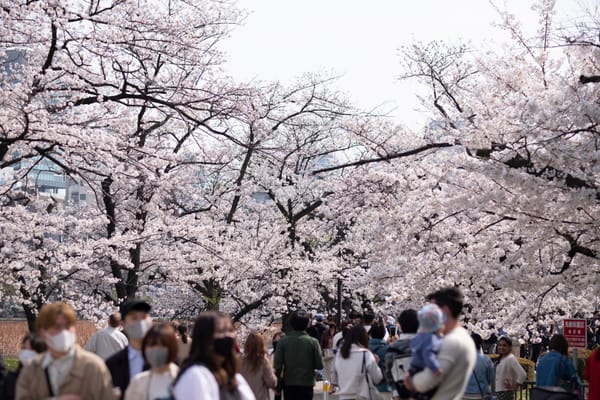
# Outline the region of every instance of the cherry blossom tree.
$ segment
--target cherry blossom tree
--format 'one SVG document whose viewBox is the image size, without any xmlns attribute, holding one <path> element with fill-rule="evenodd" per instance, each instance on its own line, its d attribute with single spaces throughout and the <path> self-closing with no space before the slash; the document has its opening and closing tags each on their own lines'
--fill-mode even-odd
<svg viewBox="0 0 600 400">
<path fill-rule="evenodd" d="M 435 141 L 456 144 L 450 149 L 437 152 L 407 167 L 411 172 L 387 175 L 389 182 L 400 187 L 392 192 L 403 197 L 389 206 L 394 225 L 402 228 L 403 232 L 386 231 L 381 237 L 382 249 L 372 249 L 379 261 L 374 274 L 385 277 L 392 289 L 390 299 L 407 305 L 422 302 L 422 294 L 442 285 L 463 287 L 468 300 L 467 317 L 470 324 L 481 331 L 504 324 L 523 334 L 532 321 L 556 322 L 562 318 L 592 311 L 600 302 L 593 289 L 598 285 L 598 242 L 597 144 L 598 105 L 596 86 L 598 45 L 589 25 L 579 25 L 585 30 L 554 29 L 553 1 L 542 1 L 536 5 L 540 18 L 540 29 L 533 38 L 525 37 L 516 18 L 502 11 L 503 26 L 514 38 L 513 46 L 479 52 L 464 45 L 453 45 L 436 42 L 427 45 L 417 44 L 404 49 L 404 77 L 419 80 L 431 90 L 423 102 L 432 111 L 432 122 L 424 135 Z M 382 259 L 383 249 L 388 249 L 388 256 Z"/>
</svg>

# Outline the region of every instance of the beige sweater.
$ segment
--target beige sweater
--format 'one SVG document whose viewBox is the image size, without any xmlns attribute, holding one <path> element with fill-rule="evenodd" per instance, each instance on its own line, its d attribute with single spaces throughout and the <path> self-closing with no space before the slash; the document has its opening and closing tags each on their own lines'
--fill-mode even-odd
<svg viewBox="0 0 600 400">
<path fill-rule="evenodd" d="M 111 376 L 103 360 L 99 357 L 76 346 L 73 364 L 70 370 L 55 396 L 67 394 L 76 394 L 87 400 L 113 400 Z M 36 400 L 49 398 L 50 394 L 42 362 L 43 356 L 38 356 L 21 370 L 16 387 L 16 400 Z"/>
<path fill-rule="evenodd" d="M 266 355 L 262 364 L 256 371 L 251 371 L 249 364 L 245 358 L 242 358 L 241 363 L 241 374 L 247 381 L 255 396 L 256 400 L 270 400 L 269 388 L 275 388 L 276 384 L 276 378 L 273 367 L 269 358 Z"/>
</svg>

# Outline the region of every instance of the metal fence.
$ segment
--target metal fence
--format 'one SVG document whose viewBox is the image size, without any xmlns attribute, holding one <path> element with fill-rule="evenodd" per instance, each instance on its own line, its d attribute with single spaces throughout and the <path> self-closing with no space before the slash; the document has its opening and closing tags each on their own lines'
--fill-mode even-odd
<svg viewBox="0 0 600 400">
<path fill-rule="evenodd" d="M 523 382 L 523 387 L 519 390 L 515 391 L 515 397 L 514 395 L 515 400 L 531 400 L 531 389 L 536 386 L 536 381 L 528 381 Z M 588 392 L 589 386 L 587 383 L 583 383 L 580 385 L 580 389 L 579 398 L 582 400 L 587 400 L 589 394 Z"/>
</svg>

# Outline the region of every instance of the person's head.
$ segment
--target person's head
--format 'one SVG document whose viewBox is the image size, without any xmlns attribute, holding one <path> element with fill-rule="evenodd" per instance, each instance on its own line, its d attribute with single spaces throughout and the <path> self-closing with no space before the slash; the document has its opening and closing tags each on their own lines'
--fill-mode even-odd
<svg viewBox="0 0 600 400">
<path fill-rule="evenodd" d="M 324 314 L 319 313 L 315 315 L 315 321 L 318 323 L 323 323 L 321 322 L 325 321 L 325 317 Z"/>
<path fill-rule="evenodd" d="M 365 311 L 363 314 L 362 319 L 364 324 L 367 325 L 371 325 L 373 324 L 375 319 L 375 315 L 373 312 L 369 311 Z"/>
<path fill-rule="evenodd" d="M 44 305 L 40 311 L 36 321 L 36 328 L 38 333 L 45 341 L 51 353 L 55 357 L 60 357 L 67 353 L 75 344 L 75 327 L 77 320 L 76 314 L 72 307 L 63 302 L 56 302 Z"/>
<path fill-rule="evenodd" d="M 145 335 L 152 326 L 152 320 L 150 316 L 151 305 L 144 301 L 132 299 L 134 300 L 127 300 L 120 305 L 120 312 L 125 333 L 133 346 L 136 347 L 141 347 L 141 342 Z"/>
<path fill-rule="evenodd" d="M 177 357 L 178 349 L 176 334 L 174 330 L 170 324 L 161 323 L 153 325 L 143 338 L 142 345 L 142 355 L 152 369 L 159 369 L 175 361 Z"/>
<path fill-rule="evenodd" d="M 417 333 L 418 327 L 419 325 L 418 320 L 417 313 L 413 308 L 405 310 L 399 315 L 398 320 L 402 333 L 408 334 L 412 334 Z"/>
<path fill-rule="evenodd" d="M 187 333 L 188 329 L 188 327 L 187 326 L 183 324 L 179 324 L 177 327 L 177 331 L 181 337 L 182 343 L 187 344 L 189 338 Z"/>
<path fill-rule="evenodd" d="M 550 350 L 554 350 L 560 353 L 560 354 L 567 355 L 568 353 L 568 342 L 564 336 L 560 334 L 556 334 L 551 337 L 551 338 L 549 342 L 549 348 Z"/>
<path fill-rule="evenodd" d="M 359 312 L 355 311 L 351 311 L 349 314 L 350 323 L 353 325 L 357 325 L 362 324 L 362 316 Z"/>
<path fill-rule="evenodd" d="M 454 328 L 454 323 L 457 322 L 463 307 L 463 296 L 460 290 L 454 287 L 447 287 L 449 288 L 444 288 L 432 293 L 427 296 L 427 300 L 434 303 L 441 308 L 444 313 L 449 324 L 446 324 L 446 328 L 450 330 Z"/>
<path fill-rule="evenodd" d="M 311 319 L 308 313 L 302 310 L 297 311 L 293 312 L 290 319 L 290 323 L 293 329 L 297 331 L 305 331 L 308 327 Z"/>
<path fill-rule="evenodd" d="M 337 332 L 337 328 L 335 322 L 331 321 L 328 321 L 328 328 L 331 336 L 332 334 L 332 336 Z"/>
<path fill-rule="evenodd" d="M 109 315 L 108 324 L 110 327 L 114 328 L 118 328 L 121 324 L 121 314 L 118 312 L 116 312 Z"/>
<path fill-rule="evenodd" d="M 262 364 L 264 359 L 267 352 L 263 336 L 260 334 L 255 332 L 251 332 L 248 336 L 245 342 L 244 347 L 244 357 L 249 366 L 251 371 L 258 371 Z"/>
<path fill-rule="evenodd" d="M 512 341 L 509 337 L 505 336 L 500 336 L 502 337 L 498 338 L 497 345 L 497 351 L 501 358 L 506 356 L 510 354 L 512 349 Z"/>
<path fill-rule="evenodd" d="M 383 325 L 378 324 L 374 324 L 370 329 L 368 333 L 373 339 L 382 339 L 385 337 L 386 329 Z"/>
<path fill-rule="evenodd" d="M 417 315 L 419 327 L 418 330 L 419 333 L 434 333 L 438 332 L 442 329 L 444 322 L 444 315 L 441 309 L 435 303 L 430 303 L 425 305 L 419 310 Z"/>
<path fill-rule="evenodd" d="M 178 376 L 182 376 L 183 371 L 192 366 L 198 364 L 202 364 L 208 368 L 213 374 L 220 386 L 226 386 L 231 389 L 237 387 L 235 376 L 239 371 L 239 356 L 235 344 L 235 332 L 230 318 L 225 314 L 217 312 L 201 312 L 196 320 L 192 332 L 192 342 L 188 358 L 184 362 L 182 371 Z"/>
<path fill-rule="evenodd" d="M 483 342 L 482 338 L 479 334 L 475 333 L 473 333 L 472 332 L 471 337 L 475 345 L 477 351 L 480 352 L 482 347 L 482 342 Z"/>
<path fill-rule="evenodd" d="M 25 365 L 37 355 L 37 354 L 42 353 L 47 350 L 47 346 L 45 340 L 39 336 L 33 333 L 29 333 L 22 338 L 21 345 L 21 350 L 18 356 L 21 365 Z"/>
<path fill-rule="evenodd" d="M 366 330 L 362 324 L 357 326 L 353 326 L 344 337 L 344 343 L 340 351 L 343 358 L 348 358 L 350 355 L 351 348 L 353 344 L 360 346 L 364 348 L 368 348 L 368 334 Z"/>
</svg>

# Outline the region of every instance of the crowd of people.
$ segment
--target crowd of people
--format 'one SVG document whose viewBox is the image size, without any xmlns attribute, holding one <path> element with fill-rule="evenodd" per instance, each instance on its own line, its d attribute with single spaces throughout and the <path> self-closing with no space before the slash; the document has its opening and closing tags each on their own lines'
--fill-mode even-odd
<svg viewBox="0 0 600 400">
<path fill-rule="evenodd" d="M 264 335 L 250 331 L 241 348 L 232 322 L 228 315 L 217 312 L 203 312 L 197 317 L 189 337 L 186 326 L 152 321 L 150 304 L 139 299 L 123 302 L 118 312 L 109 316 L 108 327 L 95 333 L 83 349 L 77 345 L 75 333 L 76 313 L 68 304 L 60 302 L 48 304 L 41 309 L 36 322 L 36 333 L 23 338 L 18 369 L 4 377 L 1 399 L 36 400 L 46 399 L 61 400 L 165 400 L 169 399 L 308 400 L 313 398 L 316 380 L 324 380 L 323 389 L 343 400 L 371 399 L 464 400 L 512 400 L 528 376 L 513 353 L 513 343 L 509 337 L 501 336 L 497 341 L 497 357 L 494 361 L 482 351 L 482 337 L 475 333 L 470 334 L 459 323 L 464 299 L 457 288 L 444 288 L 428 295 L 426 304 L 418 310 L 403 310 L 398 317 L 376 318 L 373 313 L 355 314 L 339 328 L 319 313 L 313 318 L 305 311 L 295 311 L 289 318 L 290 329 L 272 336 L 272 352 L 268 352 Z M 536 386 L 550 388 L 561 387 L 564 394 L 576 393 L 580 384 L 575 367 L 567 354 L 568 344 L 564 336 L 556 334 L 549 340 L 549 351 L 537 361 Z M 600 400 L 600 351 L 596 348 L 585 365 L 585 378 L 589 383 L 588 400 Z"/>
</svg>

